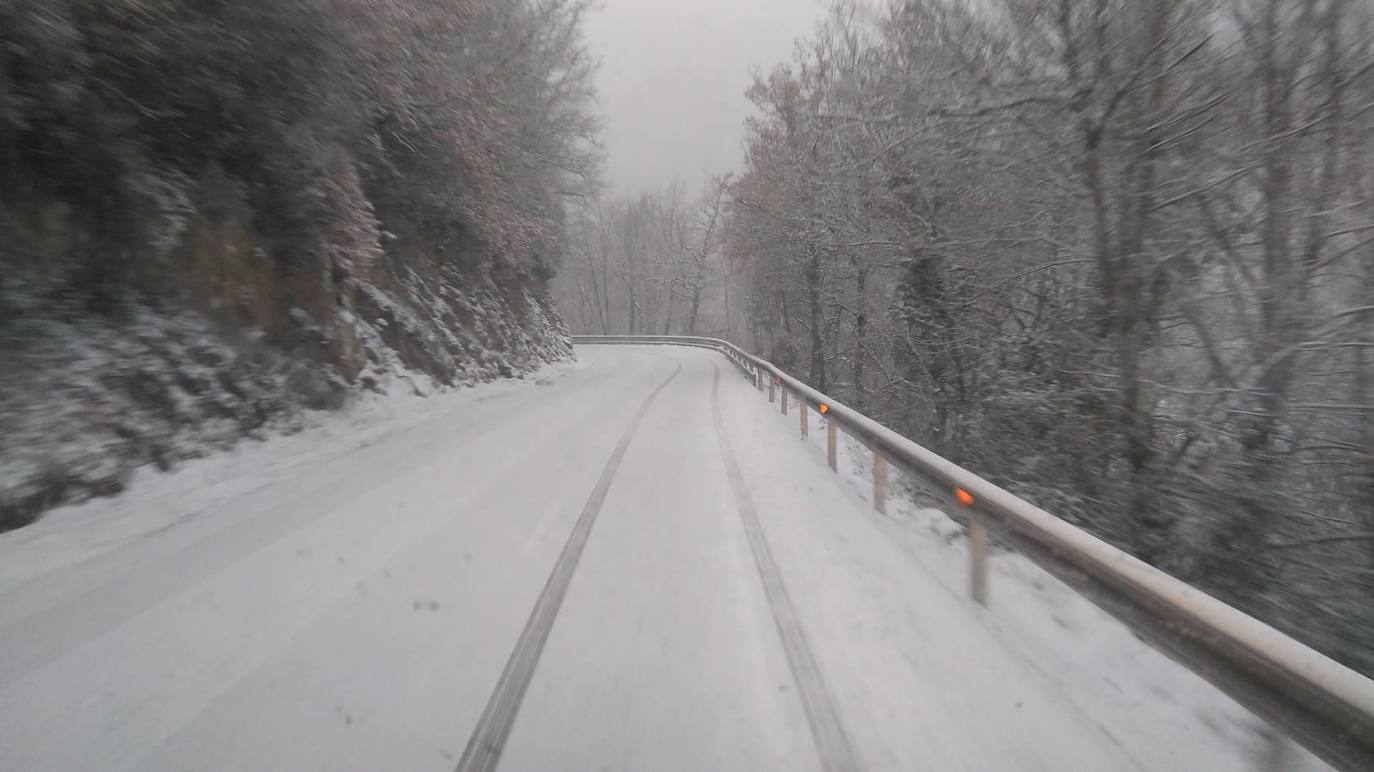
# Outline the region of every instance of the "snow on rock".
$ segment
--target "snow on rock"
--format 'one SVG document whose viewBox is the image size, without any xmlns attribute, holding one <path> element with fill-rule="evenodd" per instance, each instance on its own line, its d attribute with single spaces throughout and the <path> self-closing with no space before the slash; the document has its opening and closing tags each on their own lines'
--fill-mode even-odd
<svg viewBox="0 0 1374 772">
<path fill-rule="evenodd" d="M 375 391 L 393 379 L 417 394 L 523 374 L 572 356 L 564 325 L 542 294 L 517 283 L 500 290 L 489 280 L 468 282 L 460 292 L 455 277 L 432 288 L 412 272 L 392 293 L 370 284 L 357 286 L 352 303 L 324 322 L 298 307 L 287 310 L 291 334 L 283 341 L 254 329 L 226 329 L 194 313 L 129 297 L 120 314 L 98 317 L 11 280 L 0 286 L 0 348 L 6 360 L 0 375 L 0 531 L 27 525 L 56 504 L 122 492 L 145 466 L 163 470 L 231 447 L 241 439 L 297 432 L 303 425 L 303 410 L 339 410 L 358 390 Z"/>
<path fill-rule="evenodd" d="M 581 363 L 571 360 L 543 366 L 518 379 L 496 380 L 460 390 L 440 390 L 426 374 L 398 373 L 385 377 L 373 389 L 350 400 L 341 410 L 328 412 L 297 412 L 277 426 L 283 430 L 263 432 L 248 441 L 235 443 L 222 451 L 188 459 L 166 474 L 149 465 L 127 471 L 123 483 L 137 491 L 130 495 L 70 503 L 51 510 L 38 523 L 3 536 L 6 559 L 0 561 L 0 587 L 18 587 L 40 573 L 75 564 L 139 538 L 199 517 L 202 513 L 268 486 L 286 483 L 304 467 L 322 465 L 362 448 L 470 408 L 474 404 L 524 388 L 542 385 L 562 374 L 581 369 Z"/>
</svg>

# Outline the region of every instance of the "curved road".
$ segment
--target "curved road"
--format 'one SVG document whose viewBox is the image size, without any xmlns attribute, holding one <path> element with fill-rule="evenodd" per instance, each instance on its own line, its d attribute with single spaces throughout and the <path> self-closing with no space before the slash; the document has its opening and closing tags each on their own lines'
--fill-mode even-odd
<svg viewBox="0 0 1374 772">
<path fill-rule="evenodd" d="M 283 479 L 78 562 L 58 564 L 0 592 L 0 770 L 476 770 L 1133 769 L 1110 736 L 1022 663 L 963 600 L 931 584 L 795 436 L 795 418 L 781 420 L 723 356 L 690 348 L 585 347 L 584 368 L 443 414 L 323 463 L 306 464 Z"/>
</svg>

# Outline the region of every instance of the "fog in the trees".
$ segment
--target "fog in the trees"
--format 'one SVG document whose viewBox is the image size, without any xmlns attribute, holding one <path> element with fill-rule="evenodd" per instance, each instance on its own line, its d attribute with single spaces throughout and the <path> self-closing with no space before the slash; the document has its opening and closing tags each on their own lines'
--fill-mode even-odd
<svg viewBox="0 0 1374 772">
<path fill-rule="evenodd" d="M 642 48 L 634 70 L 605 72 L 656 98 L 634 111 L 610 99 L 612 176 L 624 182 L 577 212 L 555 294 L 573 332 L 708 335 L 731 339 L 947 457 L 1366 672 L 1374 672 L 1368 629 L 1374 621 L 1374 253 L 1371 249 L 1374 15 L 1367 3 L 1314 0 L 1055 1 L 843 0 L 748 86 L 747 151 L 735 165 L 733 143 L 696 156 L 678 137 L 700 140 L 692 94 L 730 89 L 715 76 L 733 48 L 703 31 L 704 46 L 687 44 L 692 22 L 673 21 L 683 47 L 714 65 L 699 72 L 671 68 Z M 697 3 L 682 19 L 702 18 L 731 12 Z M 670 126 L 624 138 L 630 122 Z M 771 37 L 750 50 L 763 56 Z"/>
</svg>

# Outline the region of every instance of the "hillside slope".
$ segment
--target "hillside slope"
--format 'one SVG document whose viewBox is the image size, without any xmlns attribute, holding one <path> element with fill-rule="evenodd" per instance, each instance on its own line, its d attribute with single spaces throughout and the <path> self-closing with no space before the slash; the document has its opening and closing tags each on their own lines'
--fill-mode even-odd
<svg viewBox="0 0 1374 772">
<path fill-rule="evenodd" d="M 595 181 L 596 159 L 588 62 L 581 35 L 583 0 L 473 0 L 457 3 L 387 0 L 360 7 L 331 0 L 245 0 L 208 9 L 191 0 L 19 1 L 0 6 L 0 378 L 0 530 L 25 524 L 57 502 L 121 490 L 132 469 L 147 462 L 166 467 L 245 437 L 294 427 L 300 409 L 329 409 L 387 377 L 417 374 L 442 387 L 513 375 L 571 355 L 566 333 L 545 289 L 563 249 L 563 200 Z"/>
</svg>

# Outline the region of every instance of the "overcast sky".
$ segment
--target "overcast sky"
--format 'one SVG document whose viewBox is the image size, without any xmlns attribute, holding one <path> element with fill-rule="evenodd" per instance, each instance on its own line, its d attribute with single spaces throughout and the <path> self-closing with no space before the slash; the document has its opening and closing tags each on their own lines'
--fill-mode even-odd
<svg viewBox="0 0 1374 772">
<path fill-rule="evenodd" d="M 743 121 L 752 109 L 743 93 L 750 83 L 751 67 L 766 70 L 791 56 L 793 40 L 811 31 L 825 10 L 824 0 L 604 0 L 587 27 L 592 48 L 602 62 L 598 82 L 605 124 L 603 138 L 608 154 L 606 180 L 622 190 L 660 186 L 678 177 L 694 191 L 705 174 L 737 170 L 742 157 Z"/>
</svg>

